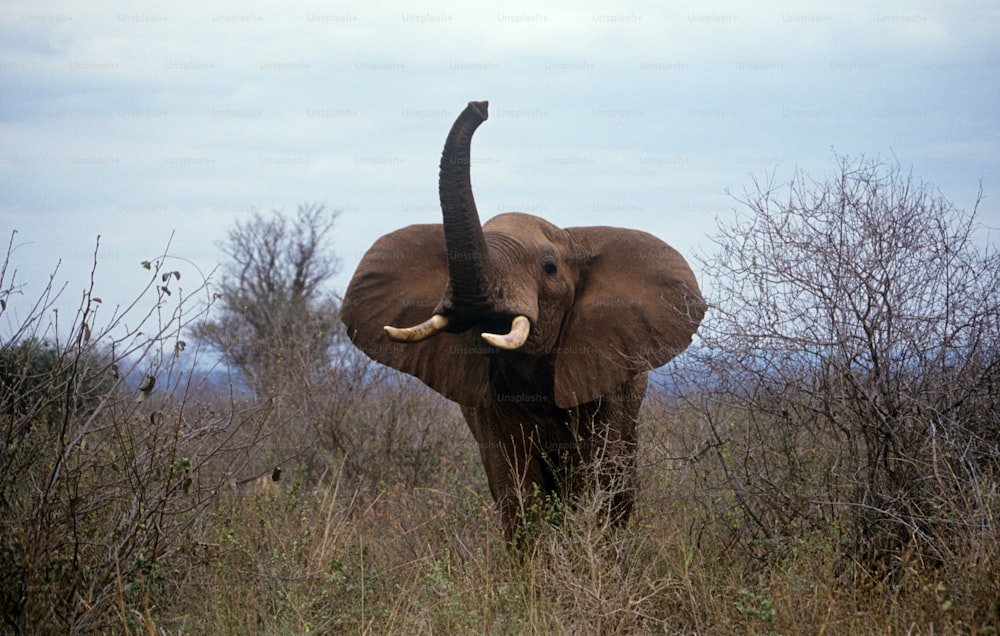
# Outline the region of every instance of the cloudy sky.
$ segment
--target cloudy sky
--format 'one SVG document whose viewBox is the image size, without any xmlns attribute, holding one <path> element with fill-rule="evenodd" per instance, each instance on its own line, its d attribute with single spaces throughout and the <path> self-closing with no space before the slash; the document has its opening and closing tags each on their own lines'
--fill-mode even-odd
<svg viewBox="0 0 1000 636">
<path fill-rule="evenodd" d="M 73 305 L 87 282 L 96 235 L 102 235 L 96 290 L 109 303 L 127 302 L 147 280 L 138 263 L 162 253 L 172 232 L 171 253 L 209 272 L 222 258 L 216 245 L 233 223 L 255 209 L 293 211 L 302 202 L 319 202 L 339 211 L 334 247 L 344 266 L 333 285 L 342 292 L 362 253 L 380 234 L 410 223 L 438 221 L 436 178 L 440 150 L 449 126 L 468 100 L 490 100 L 490 118 L 474 139 L 473 177 L 482 218 L 513 209 L 536 213 L 560 225 L 613 224 L 650 230 L 687 254 L 707 247 L 717 218 L 738 206 L 725 191 L 739 192 L 758 174 L 787 179 L 797 167 L 819 177 L 834 170 L 834 153 L 892 158 L 918 178 L 934 183 L 960 208 L 970 208 L 982 180 L 984 224 L 1000 226 L 1000 8 L 988 2 L 740 2 L 408 3 L 385 0 L 223 4 L 211 0 L 146 3 L 6 0 L 0 8 L 0 231 L 4 250 L 11 230 L 18 230 L 12 261 L 25 288 L 0 321 L 0 335 L 35 296 L 58 262 Z M 197 275 L 184 261 L 177 261 L 187 284 Z"/>
</svg>

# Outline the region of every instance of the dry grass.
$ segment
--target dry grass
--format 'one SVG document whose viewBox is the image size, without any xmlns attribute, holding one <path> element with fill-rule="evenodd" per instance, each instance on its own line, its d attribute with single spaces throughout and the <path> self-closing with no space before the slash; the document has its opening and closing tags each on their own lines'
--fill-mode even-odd
<svg viewBox="0 0 1000 636">
<path fill-rule="evenodd" d="M 675 452 L 651 433 L 665 426 L 682 427 L 684 421 L 649 411 L 643 423 L 647 445 L 635 518 L 624 531 L 609 529 L 598 505 L 583 502 L 554 526 L 543 528 L 522 553 L 512 553 L 501 541 L 474 445 L 467 440 L 436 457 L 436 470 L 417 486 L 398 476 L 374 485 L 347 471 L 348 462 L 340 458 L 326 475 L 316 479 L 287 470 L 276 483 L 268 475 L 222 491 L 205 512 L 169 540 L 174 549 L 150 569 L 115 581 L 117 600 L 98 623 L 116 633 L 239 633 L 243 634 L 336 633 L 991 633 L 997 625 L 1000 562 L 999 537 L 969 534 L 955 549 L 955 563 L 931 564 L 914 552 L 889 576 L 851 560 L 828 532 L 798 536 L 779 561 L 762 560 L 733 541 L 738 516 L 706 497 L 698 462 L 667 459 Z M 441 435 L 453 435 L 454 422 L 441 422 Z M 1000 506 L 993 492 L 994 512 Z"/>
<path fill-rule="evenodd" d="M 603 633 L 995 633 L 998 617 L 998 537 L 984 536 L 956 551 L 959 560 L 942 566 L 910 554 L 891 577 L 853 561 L 825 534 L 800 537 L 779 562 L 763 562 L 732 544 L 732 519 L 709 507 L 700 493 L 690 488 L 691 467 L 661 459 L 644 466 L 636 517 L 625 530 L 611 530 L 599 510 L 586 502 L 566 513 L 559 525 L 543 529 L 523 553 L 513 553 L 501 543 L 478 461 L 468 448 L 445 461 L 435 483 L 417 488 L 400 482 L 376 490 L 349 484 L 341 472 L 313 489 L 261 480 L 252 489 L 223 496 L 192 538 L 192 551 L 167 578 L 170 585 L 132 609 L 133 627 L 169 633 Z M 647 416 L 647 426 L 664 423 L 661 414 Z"/>
<path fill-rule="evenodd" d="M 597 492 L 534 531 L 521 551 L 511 551 L 502 541 L 475 445 L 455 407 L 414 383 L 361 367 L 357 359 L 344 359 L 332 373 L 265 400 L 242 398 L 215 387 L 180 381 L 195 364 L 177 350 L 183 315 L 156 322 L 171 301 L 161 292 L 152 326 L 136 343 L 128 366 L 115 372 L 96 343 L 107 336 L 83 315 L 69 343 L 35 346 L 37 331 L 25 330 L 1 345 L 0 431 L 0 619 L 10 633 L 223 634 L 447 634 L 996 633 L 1000 620 L 1000 483 L 988 469 L 969 477 L 939 469 L 928 524 L 910 526 L 934 530 L 936 552 L 916 533 L 887 559 L 867 560 L 851 541 L 854 510 L 830 466 L 841 456 L 832 441 L 747 421 L 734 405 L 708 400 L 709 409 L 651 398 L 640 421 L 639 493 L 633 518 L 625 529 L 610 529 L 602 507 L 609 494 Z M 158 376 L 163 388 L 143 397 L 132 374 Z M 764 488 L 771 460 L 785 461 L 779 488 Z"/>
</svg>

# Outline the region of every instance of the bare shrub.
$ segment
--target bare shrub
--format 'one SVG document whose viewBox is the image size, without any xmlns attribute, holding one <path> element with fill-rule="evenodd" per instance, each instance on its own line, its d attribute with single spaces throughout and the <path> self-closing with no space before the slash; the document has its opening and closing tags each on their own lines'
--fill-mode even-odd
<svg viewBox="0 0 1000 636">
<path fill-rule="evenodd" d="M 181 285 L 181 270 L 168 269 L 169 253 L 142 264 L 150 278 L 131 304 L 106 311 L 94 281 L 98 258 L 96 249 L 90 284 L 70 325 L 48 320 L 61 292 L 50 283 L 0 346 L 0 534 L 0 614 L 5 625 L 16 632 L 41 630 L 74 633 L 108 630 L 132 624 L 143 601 L 160 593 L 178 556 L 190 548 L 185 539 L 211 499 L 247 461 L 253 439 L 263 420 L 259 411 L 212 412 L 187 397 L 198 392 L 197 355 L 186 346 L 185 331 L 206 310 L 204 281 L 196 281 L 190 294 Z M 13 295 L 20 293 L 8 248 L 0 278 L 3 311 Z"/>
<path fill-rule="evenodd" d="M 683 585 L 679 578 L 663 571 L 664 563 L 644 531 L 634 532 L 616 526 L 608 503 L 617 493 L 597 487 L 565 514 L 562 523 L 540 537 L 533 564 L 545 573 L 538 581 L 543 593 L 551 596 L 558 611 L 550 617 L 558 620 L 549 628 L 566 633 L 649 633 L 662 630 L 669 621 L 671 612 L 680 610 L 679 595 Z"/>
<path fill-rule="evenodd" d="M 997 382 L 1000 350 L 1000 258 L 992 245 L 983 243 L 977 219 L 978 200 L 970 213 L 958 210 L 936 190 L 877 160 L 840 158 L 838 175 L 820 182 L 797 173 L 787 187 L 756 180 L 739 201 L 749 211 L 719 225 L 716 252 L 702 259 L 714 305 L 700 332 L 701 346 L 689 353 L 683 374 L 672 371 L 671 388 L 689 404 L 693 434 L 684 449 L 697 469 L 712 476 L 706 486 L 716 504 L 741 513 L 733 531 L 744 549 L 769 560 L 787 552 L 797 539 L 817 529 L 844 546 L 845 554 L 866 564 L 898 564 L 905 554 L 919 554 L 938 563 L 954 562 L 957 550 L 972 537 L 993 542 L 998 538 L 995 470 L 1000 460 L 1000 386 Z"/>
<path fill-rule="evenodd" d="M 308 485 L 320 484 L 335 466 L 352 483 L 363 483 L 372 488 L 382 488 L 398 483 L 411 487 L 421 487 L 432 481 L 445 462 L 473 443 L 458 408 L 412 378 L 376 365 L 358 351 L 343 348 L 331 368 L 316 373 L 300 386 L 264 400 L 272 409 L 269 440 L 263 445 L 267 456 L 287 469 L 297 470 Z M 267 465 L 261 465 L 260 470 L 271 470 Z"/>
<path fill-rule="evenodd" d="M 212 316 L 197 322 L 193 333 L 199 340 L 225 356 L 260 399 L 294 390 L 304 382 L 313 382 L 331 363 L 330 352 L 343 328 L 337 318 L 339 304 L 336 297 L 324 287 L 337 271 L 337 259 L 326 250 L 337 212 L 327 213 L 322 205 L 301 205 L 293 219 L 276 210 L 268 218 L 257 212 L 245 223 L 237 222 L 219 247 L 231 259 L 223 267 L 222 278 L 215 287 L 217 305 Z"/>
<path fill-rule="evenodd" d="M 292 218 L 277 211 L 268 217 L 258 213 L 244 223 L 237 222 L 220 246 L 229 258 L 217 289 L 217 305 L 212 316 L 196 323 L 195 338 L 223 356 L 250 388 L 259 404 L 270 410 L 262 444 L 246 480 L 281 467 L 289 477 L 310 485 L 321 484 L 335 465 L 349 479 L 377 486 L 399 481 L 415 486 L 425 483 L 434 474 L 442 458 L 455 451 L 455 443 L 468 439 L 456 408 L 412 379 L 374 364 L 348 342 L 338 316 L 339 300 L 326 286 L 337 270 L 337 259 L 328 249 L 336 213 L 328 213 L 319 205 L 302 205 Z"/>
</svg>

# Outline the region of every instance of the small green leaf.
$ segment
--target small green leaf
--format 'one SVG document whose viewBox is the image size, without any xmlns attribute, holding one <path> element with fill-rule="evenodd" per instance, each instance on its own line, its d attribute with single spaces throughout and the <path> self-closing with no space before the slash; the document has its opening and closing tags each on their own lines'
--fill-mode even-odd
<svg viewBox="0 0 1000 636">
<path fill-rule="evenodd" d="M 149 270 L 151 269 L 151 262 L 147 260 L 145 260 L 141 262 L 141 266 L 146 269 Z"/>
</svg>

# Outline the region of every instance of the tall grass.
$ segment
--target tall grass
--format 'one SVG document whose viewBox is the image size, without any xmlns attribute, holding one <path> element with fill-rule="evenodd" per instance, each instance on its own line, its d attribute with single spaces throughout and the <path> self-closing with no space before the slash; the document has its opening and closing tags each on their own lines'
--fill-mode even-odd
<svg viewBox="0 0 1000 636">
<path fill-rule="evenodd" d="M 641 413 L 638 494 L 633 519 L 625 528 L 610 528 L 606 507 L 611 493 L 596 491 L 541 523 L 518 551 L 502 541 L 476 447 L 456 407 L 420 386 L 346 356 L 323 378 L 258 399 L 239 393 L 230 382 L 206 382 L 193 345 L 184 347 L 186 328 L 199 315 L 179 289 L 166 256 L 151 260 L 146 289 L 152 309 L 123 337 L 121 314 L 101 323 L 94 291 L 88 292 L 68 338 L 60 341 L 38 318 L 3 341 L 0 480 L 0 607 L 5 630 L 15 633 L 283 634 L 374 633 L 995 633 L 1000 621 L 1000 500 L 995 472 L 978 472 L 974 490 L 962 490 L 962 475 L 942 482 L 945 491 L 976 500 L 952 508 L 941 498 L 937 519 L 947 529 L 947 559 L 933 558 L 915 542 L 904 546 L 889 565 L 863 561 L 849 539 L 850 508 L 818 505 L 841 490 L 832 445 L 753 421 L 734 402 L 670 398 L 653 391 Z M 782 459 L 780 482 L 748 481 L 746 469 L 766 466 L 769 457 Z M 149 376 L 157 379 L 151 391 L 141 389 Z"/>
<path fill-rule="evenodd" d="M 670 450 L 657 445 L 641 469 L 641 486 L 634 521 L 622 531 L 610 528 L 598 494 L 564 513 L 556 524 L 542 529 L 521 552 L 511 551 L 502 541 L 491 515 L 492 505 L 476 459 L 466 452 L 453 458 L 435 483 L 416 488 L 401 481 L 372 492 L 359 484 L 349 486 L 341 471 L 316 490 L 265 481 L 249 491 L 227 494 L 203 525 L 208 552 L 190 567 L 165 608 L 148 623 L 172 633 L 892 633 L 993 633 L 997 624 L 996 586 L 997 540 L 956 545 L 956 561 L 945 565 L 927 562 L 916 552 L 905 558 L 896 577 L 885 577 L 849 557 L 832 533 L 801 533 L 778 561 L 761 560 L 734 543 L 735 509 L 707 496 L 688 457 L 669 466 L 660 454 Z M 644 417 L 644 427 L 677 426 L 682 421 L 651 409 Z"/>
</svg>

